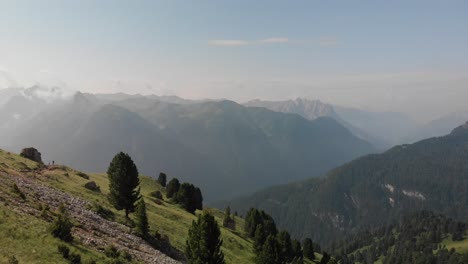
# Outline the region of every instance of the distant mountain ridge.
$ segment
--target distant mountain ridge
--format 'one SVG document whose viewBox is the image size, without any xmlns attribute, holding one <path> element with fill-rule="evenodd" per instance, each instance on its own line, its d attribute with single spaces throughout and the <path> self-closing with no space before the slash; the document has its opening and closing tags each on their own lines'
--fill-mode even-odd
<svg viewBox="0 0 468 264">
<path fill-rule="evenodd" d="M 324 116 L 333 118 L 349 130 L 355 135 L 373 144 L 377 149 L 382 150 L 389 148 L 395 144 L 402 143 L 403 138 L 407 137 L 415 131 L 416 124 L 403 114 L 399 113 L 381 112 L 383 113 L 365 111 L 351 108 L 347 108 L 324 103 L 319 100 L 311 100 L 304 98 L 298 98 L 293 100 L 279 101 L 271 101 L 253 100 L 243 104 L 249 106 L 264 107 L 271 110 L 279 112 L 299 114 L 305 118 L 311 120 Z"/>
<path fill-rule="evenodd" d="M 280 227 L 288 230 L 295 236 L 299 238 L 311 236 L 317 241 L 327 243 L 347 233 L 381 225 L 393 220 L 404 214 L 417 210 L 426 209 L 441 213 L 462 221 L 468 221 L 468 123 L 458 127 L 446 136 L 427 139 L 416 143 L 397 146 L 381 154 L 371 154 L 352 161 L 329 172 L 326 177 L 271 187 L 248 196 L 220 204 L 230 204 L 233 209 L 243 213 L 251 207 L 261 208 L 271 214 Z"/>
<path fill-rule="evenodd" d="M 118 151 L 128 152 L 135 160 L 142 173 L 156 176 L 161 170 L 171 177 L 179 177 L 201 187 L 207 200 L 226 198 L 248 193 L 270 185 L 289 182 L 321 174 L 336 166 L 373 150 L 370 144 L 356 137 L 334 120 L 326 117 L 310 121 L 298 115 L 271 111 L 264 108 L 246 107 L 231 101 L 212 101 L 177 103 L 167 102 L 158 97 L 142 96 L 113 95 L 104 99 L 94 95 L 77 93 L 73 99 L 51 106 L 28 120 L 17 125 L 15 132 L 4 136 L 9 139 L 0 143 L 10 149 L 20 149 L 25 146 L 34 146 L 41 150 L 44 159 L 74 166 L 85 171 L 105 171 L 107 162 Z"/>
<path fill-rule="evenodd" d="M 324 103 L 319 100 L 310 100 L 302 98 L 297 98 L 293 100 L 281 101 L 263 101 L 258 99 L 250 101 L 244 104 L 245 106 L 254 107 L 264 107 L 273 111 L 279 112 L 290 113 L 295 113 L 300 115 L 307 119 L 312 120 L 321 117 L 331 117 L 337 119 L 338 117 L 334 110 L 332 105 Z"/>
</svg>

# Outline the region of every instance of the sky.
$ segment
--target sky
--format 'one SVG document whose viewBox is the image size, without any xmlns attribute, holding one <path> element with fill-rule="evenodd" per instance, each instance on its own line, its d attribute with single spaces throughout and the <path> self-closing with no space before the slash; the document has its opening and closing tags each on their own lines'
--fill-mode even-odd
<svg viewBox="0 0 468 264">
<path fill-rule="evenodd" d="M 430 120 L 450 112 L 468 111 L 468 1 L 353 1 L 237 0 L 233 1 L 213 0 L 181 1 L 177 0 L 129 1 L 110 0 L 90 1 L 46 0 L 40 1 L 0 0 L 0 89 L 10 87 L 26 87 L 37 84 L 95 93 L 112 93 L 117 92 L 181 96 L 187 98 L 225 98 L 241 102 L 256 98 L 268 100 L 281 100 L 302 97 L 375 111 L 402 111 L 419 120 Z"/>
</svg>

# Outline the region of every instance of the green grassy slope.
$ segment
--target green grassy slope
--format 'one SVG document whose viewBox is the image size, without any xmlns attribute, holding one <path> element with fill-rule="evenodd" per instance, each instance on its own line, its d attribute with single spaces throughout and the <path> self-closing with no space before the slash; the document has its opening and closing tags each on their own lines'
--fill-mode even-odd
<svg viewBox="0 0 468 264">
<path fill-rule="evenodd" d="M 3 187 L 0 191 L 0 263 L 5 262 L 8 257 L 14 255 L 23 263 L 40 263 L 47 260 L 47 263 L 60 263 L 64 261 L 57 252 L 57 246 L 60 242 L 51 236 L 47 229 L 50 223 L 33 216 L 8 210 L 1 198 L 3 194 L 11 191 Z M 125 223 L 124 212 L 113 210 L 106 197 L 108 191 L 108 182 L 106 174 L 89 174 L 89 179 L 83 178 L 78 171 L 62 166 L 56 166 L 39 174 L 25 171 L 37 168 L 38 164 L 13 154 L 0 150 L 0 171 L 5 172 L 12 176 L 25 174 L 36 179 L 46 185 L 84 199 L 92 203 L 96 203 L 115 212 L 115 221 Z M 187 212 L 178 205 L 166 201 L 158 202 L 148 194 L 157 190 L 164 192 L 163 188 L 154 180 L 148 177 L 140 176 L 141 192 L 147 204 L 147 209 L 151 230 L 168 236 L 171 244 L 179 251 L 183 251 L 189 227 L 196 216 Z M 223 213 L 216 209 L 205 209 L 210 211 L 216 218 L 221 228 L 223 243 L 223 250 L 227 263 L 251 263 L 254 256 L 252 249 L 252 241 L 245 236 L 243 231 L 243 220 L 236 217 L 236 230 L 232 230 L 222 227 L 222 221 Z M 104 260 L 103 254 L 78 244 L 72 247 L 72 251 L 79 251 L 84 259 L 91 258 Z M 94 192 L 84 188 L 84 184 L 89 181 L 94 181 L 100 186 L 101 192 Z"/>
</svg>

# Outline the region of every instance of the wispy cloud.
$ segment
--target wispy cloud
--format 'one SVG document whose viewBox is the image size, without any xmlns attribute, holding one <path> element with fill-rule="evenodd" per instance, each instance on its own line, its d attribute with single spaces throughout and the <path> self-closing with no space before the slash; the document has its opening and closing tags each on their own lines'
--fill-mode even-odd
<svg viewBox="0 0 468 264">
<path fill-rule="evenodd" d="M 336 38 L 332 37 L 325 36 L 327 37 L 320 37 L 318 40 L 318 44 L 322 46 L 333 46 L 338 44 L 338 40 Z"/>
<path fill-rule="evenodd" d="M 236 40 L 230 39 L 232 40 L 224 39 L 219 39 L 215 40 L 210 40 L 209 43 L 210 45 L 219 46 L 243 46 L 251 44 L 247 41 L 243 40 Z"/>
<path fill-rule="evenodd" d="M 337 38 L 329 36 L 325 36 L 317 38 L 310 40 L 291 40 L 285 37 L 273 37 L 261 39 L 254 40 L 236 39 L 214 39 L 209 41 L 209 44 L 213 46 L 234 47 L 242 46 L 263 45 L 286 44 L 286 43 L 297 44 L 304 44 L 324 46 L 334 46 L 339 44 Z"/>
<path fill-rule="evenodd" d="M 215 46 L 224 46 L 229 47 L 244 46 L 258 44 L 278 44 L 285 43 L 289 42 L 289 39 L 284 37 L 270 37 L 272 38 L 267 38 L 258 40 L 254 40 L 230 39 L 217 39 L 211 40 L 210 39 L 209 44 Z"/>
<path fill-rule="evenodd" d="M 289 39 L 284 37 L 271 37 L 273 38 L 269 38 L 263 39 L 257 42 L 264 43 L 285 43 L 289 42 Z"/>
</svg>

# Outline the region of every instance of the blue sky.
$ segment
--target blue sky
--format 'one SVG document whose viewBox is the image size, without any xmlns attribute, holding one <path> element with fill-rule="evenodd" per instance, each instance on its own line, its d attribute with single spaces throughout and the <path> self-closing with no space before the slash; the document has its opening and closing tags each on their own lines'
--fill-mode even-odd
<svg viewBox="0 0 468 264">
<path fill-rule="evenodd" d="M 243 101 L 254 98 L 277 100 L 301 96 L 374 110 L 401 110 L 423 119 L 441 112 L 458 111 L 466 104 L 459 98 L 468 95 L 468 1 L 207 1 L 180 1 L 176 0 L 154 1 L 16 1 L 0 1 L 0 88 L 8 86 L 25 86 L 33 84 L 58 85 L 72 89 L 93 92 L 112 92 L 172 94 L 193 98 L 220 97 Z M 451 107 L 436 105 L 441 99 L 450 102 Z M 427 114 L 429 105 L 434 113 Z"/>
</svg>

